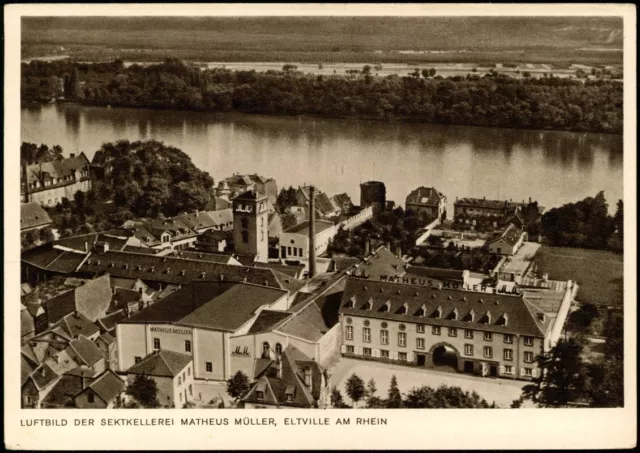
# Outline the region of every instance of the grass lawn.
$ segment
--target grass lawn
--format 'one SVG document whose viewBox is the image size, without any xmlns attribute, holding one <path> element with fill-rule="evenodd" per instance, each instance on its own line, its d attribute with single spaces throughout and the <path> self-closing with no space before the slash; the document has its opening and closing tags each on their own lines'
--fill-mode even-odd
<svg viewBox="0 0 640 453">
<path fill-rule="evenodd" d="M 538 267 L 538 273 L 548 273 L 551 280 L 573 280 L 580 285 L 577 297 L 577 301 L 619 306 L 623 305 L 623 255 L 612 252 L 574 248 L 554 247 L 543 245 L 536 255 L 535 260 Z"/>
</svg>

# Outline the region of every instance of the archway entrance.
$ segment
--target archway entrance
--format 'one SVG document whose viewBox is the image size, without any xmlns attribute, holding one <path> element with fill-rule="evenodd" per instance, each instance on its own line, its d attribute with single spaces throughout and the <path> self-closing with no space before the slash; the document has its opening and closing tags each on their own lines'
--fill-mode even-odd
<svg viewBox="0 0 640 453">
<path fill-rule="evenodd" d="M 445 345 L 441 345 L 434 349 L 432 357 L 433 357 L 433 362 L 434 368 L 442 368 L 443 370 L 452 371 L 450 370 L 457 371 L 458 367 L 458 357 L 455 349 L 449 346 Z"/>
</svg>

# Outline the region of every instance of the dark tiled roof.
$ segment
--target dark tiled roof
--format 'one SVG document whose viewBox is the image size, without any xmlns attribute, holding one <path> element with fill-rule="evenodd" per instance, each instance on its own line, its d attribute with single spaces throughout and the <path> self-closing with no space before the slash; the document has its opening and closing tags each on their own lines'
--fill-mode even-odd
<svg viewBox="0 0 640 453">
<path fill-rule="evenodd" d="M 333 256 L 332 258 L 335 264 L 335 272 L 341 272 L 350 269 L 362 261 L 361 259 L 353 257 L 345 256 Z"/>
<path fill-rule="evenodd" d="M 39 203 L 35 202 L 25 203 L 21 204 L 20 221 L 20 226 L 21 230 L 52 224 L 52 221 L 47 212 L 43 209 Z"/>
<path fill-rule="evenodd" d="M 197 211 L 199 212 L 187 213 L 176 216 L 173 218 L 182 222 L 192 229 L 197 230 L 206 228 L 210 228 L 217 225 L 213 220 L 209 212 L 203 211 Z"/>
<path fill-rule="evenodd" d="M 111 344 L 115 342 L 115 338 L 110 334 L 108 332 L 104 332 L 106 333 L 101 334 L 99 338 L 105 342 L 107 344 Z"/>
<path fill-rule="evenodd" d="M 88 337 L 99 331 L 99 328 L 86 317 L 83 314 L 74 312 L 65 316 L 45 331 L 38 335 L 39 337 L 49 332 L 56 332 L 71 339 L 76 338 L 81 335 Z"/>
<path fill-rule="evenodd" d="M 456 200 L 454 203 L 455 206 L 468 207 L 491 209 L 512 209 L 522 205 L 524 203 L 512 202 L 504 200 L 492 200 L 473 198 L 467 198 L 469 197 Z"/>
<path fill-rule="evenodd" d="M 76 252 L 66 251 L 64 253 L 54 260 L 47 265 L 46 269 L 52 271 L 60 273 L 71 273 L 77 270 L 78 268 L 85 259 L 88 254 Z"/>
<path fill-rule="evenodd" d="M 71 374 L 64 374 L 42 401 L 41 404 L 43 408 L 56 408 L 73 407 L 73 398 L 83 389 L 82 385 L 83 381 L 82 377 Z M 90 381 L 90 378 L 84 381 Z"/>
<path fill-rule="evenodd" d="M 336 207 L 332 203 L 328 196 L 323 192 L 316 194 L 315 199 L 316 209 L 318 209 L 323 215 L 327 215 L 332 213 L 336 211 Z"/>
<path fill-rule="evenodd" d="M 353 204 L 349 196 L 345 193 L 341 193 L 341 194 L 334 195 L 333 199 L 334 199 L 337 205 L 341 208 L 348 206 L 352 208 Z"/>
<path fill-rule="evenodd" d="M 125 384 L 116 374 L 109 370 L 107 370 L 99 376 L 95 378 L 89 386 L 89 388 L 105 402 L 108 403 L 111 401 L 123 392 L 125 388 Z"/>
<path fill-rule="evenodd" d="M 73 171 L 88 168 L 89 162 L 83 152 L 80 155 L 63 159 L 54 159 L 53 161 L 29 165 L 26 167 L 27 182 L 30 184 L 39 180 L 39 174 L 47 174 L 52 178 L 62 178 L 70 176 L 73 176 Z M 76 181 L 67 180 L 53 186 L 68 185 L 73 183 Z M 29 189 L 33 191 L 39 191 L 46 188 L 41 188 L 35 189 Z"/>
<path fill-rule="evenodd" d="M 144 374 L 149 376 L 166 377 L 175 377 L 192 361 L 192 357 L 188 355 L 166 350 L 162 350 L 153 352 L 145 357 L 139 362 L 135 364 L 126 371 L 127 374 Z"/>
<path fill-rule="evenodd" d="M 111 299 L 111 293 L 110 280 L 108 274 L 89 281 L 84 284 L 46 301 L 45 305 L 49 323 L 54 323 L 75 311 L 79 311 L 91 321 L 97 320 L 98 317 L 104 314 L 109 306 Z"/>
<path fill-rule="evenodd" d="M 349 278 L 341 302 L 341 314 L 445 326 L 543 337 L 549 327 L 548 323 L 540 323 L 532 313 L 533 308 L 523 297 L 456 290 L 442 290 L 418 286 L 372 281 L 354 278 Z M 434 317 L 439 306 L 441 313 L 441 318 Z M 385 312 L 382 307 L 389 301 L 389 309 Z M 424 305 L 426 316 L 421 316 L 420 311 Z M 507 315 L 507 326 L 503 325 L 504 315 Z M 406 303 L 406 315 L 400 312 Z M 470 313 L 474 314 L 473 322 L 468 320 Z M 372 304 L 371 310 L 367 309 L 367 305 L 370 300 Z M 486 313 L 490 313 L 490 320 L 486 322 Z M 457 319 L 452 318 L 457 309 Z"/>
<path fill-rule="evenodd" d="M 406 268 L 407 276 L 431 277 L 435 279 L 463 281 L 464 277 L 464 270 L 445 269 L 417 266 L 410 266 Z"/>
<path fill-rule="evenodd" d="M 430 187 L 425 187 L 421 186 L 413 191 L 407 196 L 406 200 L 406 204 L 414 204 L 436 206 L 445 198 L 443 194 L 438 191 L 434 188 Z"/>
<path fill-rule="evenodd" d="M 517 243 L 522 234 L 522 230 L 518 229 L 515 225 L 511 224 L 506 228 L 495 238 L 488 242 L 495 242 L 499 240 L 503 240 L 509 244 L 513 246 Z"/>
<path fill-rule="evenodd" d="M 289 276 L 296 279 L 300 278 L 301 274 L 304 269 L 304 265 L 301 264 L 297 265 L 289 265 L 269 262 L 265 263 L 260 262 L 256 262 L 253 266 L 257 267 L 273 269 L 281 273 Z"/>
<path fill-rule="evenodd" d="M 219 295 L 179 320 L 179 324 L 234 332 L 247 322 L 261 305 L 271 305 L 285 295 L 285 291 L 266 287 L 248 284 L 238 284 Z"/>
<path fill-rule="evenodd" d="M 339 310 L 343 292 L 339 291 L 331 294 L 323 295 L 315 299 L 314 303 L 319 309 L 323 318 L 326 330 L 328 330 L 339 322 Z"/>
<path fill-rule="evenodd" d="M 233 213 L 231 207 L 226 209 L 222 209 L 213 211 L 207 211 L 206 214 L 210 217 L 212 226 L 224 226 L 233 223 Z"/>
<path fill-rule="evenodd" d="M 161 250 L 145 247 L 141 247 L 135 246 L 127 245 L 123 247 L 121 251 L 127 252 L 153 255 L 157 254 L 161 252 Z"/>
<path fill-rule="evenodd" d="M 30 377 L 34 382 L 37 388 L 41 390 L 45 388 L 53 382 L 59 377 L 48 364 L 44 363 L 31 373 Z"/>
<path fill-rule="evenodd" d="M 121 250 L 125 245 L 128 240 L 102 233 L 91 233 L 89 234 L 63 238 L 54 242 L 54 244 L 82 252 L 85 252 L 85 243 L 90 251 L 96 242 L 103 243 L 108 243 L 111 250 Z"/>
<path fill-rule="evenodd" d="M 310 303 L 303 309 L 296 313 L 277 327 L 277 330 L 291 336 L 300 338 L 314 342 L 317 342 L 329 329 L 326 325 L 320 309 L 315 303 Z"/>
<path fill-rule="evenodd" d="M 56 249 L 49 247 L 40 247 L 38 248 L 23 252 L 21 255 L 21 260 L 26 263 L 43 269 L 47 268 L 48 264 L 66 252 Z"/>
<path fill-rule="evenodd" d="M 109 333 L 115 329 L 117 323 L 126 318 L 126 314 L 124 310 L 121 309 L 102 318 L 98 320 L 98 324 L 105 330 Z"/>
<path fill-rule="evenodd" d="M 310 221 L 306 220 L 285 230 L 286 233 L 294 233 L 301 234 L 307 236 L 309 235 L 309 229 Z M 316 235 L 325 230 L 334 226 L 335 225 L 331 222 L 323 220 L 316 220 L 315 225 L 315 231 Z"/>
<path fill-rule="evenodd" d="M 76 339 L 71 341 L 70 345 L 73 350 L 79 357 L 85 365 L 89 366 L 93 366 L 95 363 L 104 358 L 99 348 L 91 341 L 87 338 L 83 336 L 80 336 Z"/>
<path fill-rule="evenodd" d="M 203 251 L 198 251 L 198 252 L 183 250 L 185 251 L 176 251 L 174 256 L 178 258 L 189 259 L 209 262 L 223 264 L 228 264 L 233 257 L 231 254 L 215 253 L 211 253 Z"/>
<path fill-rule="evenodd" d="M 267 198 L 266 195 L 260 194 L 252 190 L 248 190 L 234 198 L 234 200 L 257 200 L 265 198 Z"/>
<path fill-rule="evenodd" d="M 230 282 L 199 282 L 195 281 L 188 284 L 180 290 L 173 293 L 129 317 L 120 321 L 123 323 L 169 323 L 176 322 L 191 313 L 198 308 L 230 289 L 238 283 Z"/>
<path fill-rule="evenodd" d="M 405 265 L 405 261 L 394 254 L 385 247 L 379 247 L 373 254 L 365 258 L 353 271 L 353 275 L 357 275 L 377 280 L 382 276 L 403 276 L 406 272 Z"/>
<path fill-rule="evenodd" d="M 246 279 L 247 283 L 266 284 L 271 287 L 282 287 L 279 280 L 271 269 L 237 266 L 167 256 L 165 257 L 122 252 L 114 252 L 110 251 L 101 255 L 93 255 L 80 267 L 79 271 L 94 274 L 101 274 L 107 272 L 115 277 L 139 278 L 145 281 L 152 281 L 164 283 L 184 284 L 194 280 L 219 280 L 240 282 Z"/>
<path fill-rule="evenodd" d="M 273 327 L 277 325 L 283 320 L 293 315 L 289 312 L 283 311 L 266 310 L 262 310 L 252 325 L 250 329 L 246 334 L 254 334 L 258 333 L 272 330 Z"/>
<path fill-rule="evenodd" d="M 28 380 L 30 376 L 33 371 L 38 365 L 37 361 L 35 359 L 31 359 L 26 356 L 25 353 L 21 353 L 21 365 L 20 369 L 21 373 L 21 386 Z"/>
<path fill-rule="evenodd" d="M 33 317 L 29 311 L 26 307 L 21 308 L 20 315 L 20 326 L 21 336 L 23 337 L 34 332 L 35 332 L 35 325 Z"/>
<path fill-rule="evenodd" d="M 112 301 L 117 310 L 125 307 L 133 302 L 137 302 L 141 299 L 141 295 L 139 292 L 132 289 L 116 288 L 115 292 L 112 297 Z"/>
</svg>

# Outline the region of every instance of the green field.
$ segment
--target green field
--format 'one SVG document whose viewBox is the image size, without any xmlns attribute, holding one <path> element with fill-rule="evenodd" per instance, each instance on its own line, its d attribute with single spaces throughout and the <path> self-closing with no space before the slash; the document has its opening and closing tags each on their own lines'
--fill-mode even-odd
<svg viewBox="0 0 640 453">
<path fill-rule="evenodd" d="M 622 306 L 623 302 L 623 255 L 612 252 L 573 248 L 544 246 L 540 248 L 535 258 L 539 273 L 548 273 L 551 280 L 576 280 L 580 286 L 576 299 L 581 302 L 590 302 L 609 305 Z"/>
<path fill-rule="evenodd" d="M 469 62 L 488 63 L 515 61 L 534 63 L 622 64 L 622 21 L 618 18 L 527 18 L 401 17 L 234 17 L 220 18 L 112 17 L 108 18 L 66 17 L 34 17 L 23 19 L 22 38 L 23 58 L 46 55 L 62 47 L 75 58 L 90 59 L 120 58 L 152 61 L 171 56 L 189 60 L 214 61 L 256 61 L 335 62 Z M 403 50 L 439 52 L 424 54 L 399 54 Z"/>
</svg>

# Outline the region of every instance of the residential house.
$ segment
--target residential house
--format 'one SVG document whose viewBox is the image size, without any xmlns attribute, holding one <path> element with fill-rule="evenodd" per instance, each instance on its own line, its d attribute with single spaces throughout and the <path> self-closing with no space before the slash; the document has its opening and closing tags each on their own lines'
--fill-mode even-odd
<svg viewBox="0 0 640 453">
<path fill-rule="evenodd" d="M 41 401 L 46 397 L 60 377 L 60 376 L 55 373 L 48 364 L 44 363 L 33 370 L 25 380 L 21 387 L 22 403 L 22 408 L 41 408 Z"/>
<path fill-rule="evenodd" d="M 37 230 L 51 226 L 53 222 L 46 211 L 42 207 L 39 203 L 35 202 L 21 203 L 20 224 L 20 232 L 23 233 L 28 231 Z"/>
<path fill-rule="evenodd" d="M 410 210 L 419 214 L 425 214 L 427 218 L 427 223 L 431 223 L 435 220 L 443 221 L 446 217 L 446 197 L 434 188 L 421 186 L 410 193 L 406 198 L 405 207 L 408 212 Z"/>
<path fill-rule="evenodd" d="M 499 255 L 515 255 L 519 249 L 527 240 L 527 233 L 512 224 L 510 225 L 495 235 L 495 237 L 487 242 L 488 247 L 490 252 Z"/>
<path fill-rule="evenodd" d="M 270 211 L 275 206 L 278 193 L 276 182 L 273 178 L 266 178 L 256 174 L 248 175 L 235 174 L 219 182 L 214 194 L 218 197 L 224 197 L 228 200 L 248 191 L 253 191 L 268 197 Z M 221 209 L 217 207 L 215 209 Z"/>
<path fill-rule="evenodd" d="M 56 158 L 52 161 L 28 165 L 22 165 L 21 184 L 21 198 L 24 203 L 35 202 L 45 206 L 54 206 L 61 202 L 63 198 L 73 200 L 76 192 L 80 191 L 85 192 L 89 191 L 91 187 L 91 180 L 88 160 L 84 153 L 77 156 L 72 153 L 69 158 Z"/>
<path fill-rule="evenodd" d="M 193 400 L 194 366 L 192 355 L 166 350 L 158 349 L 138 360 L 125 371 L 128 383 L 133 383 L 137 375 L 143 375 L 153 379 L 156 383 L 158 391 L 157 400 L 162 407 L 176 407 L 181 408 L 184 403 Z"/>
<path fill-rule="evenodd" d="M 89 385 L 98 373 L 91 369 L 84 367 L 78 366 L 73 369 L 63 374 L 44 398 L 41 402 L 40 407 L 49 409 L 58 408 L 75 408 L 74 397 Z"/>
<path fill-rule="evenodd" d="M 112 370 L 107 370 L 92 379 L 90 383 L 74 396 L 73 401 L 75 407 L 82 409 L 110 409 L 114 407 L 120 399 L 125 389 L 125 384 Z"/>
<path fill-rule="evenodd" d="M 305 221 L 284 231 L 279 238 L 280 259 L 298 259 L 306 262 L 309 258 L 309 229 L 310 225 L 309 221 Z M 326 252 L 329 243 L 336 233 L 336 228 L 332 222 L 324 220 L 316 220 L 315 225 L 315 241 L 316 257 Z"/>
</svg>

